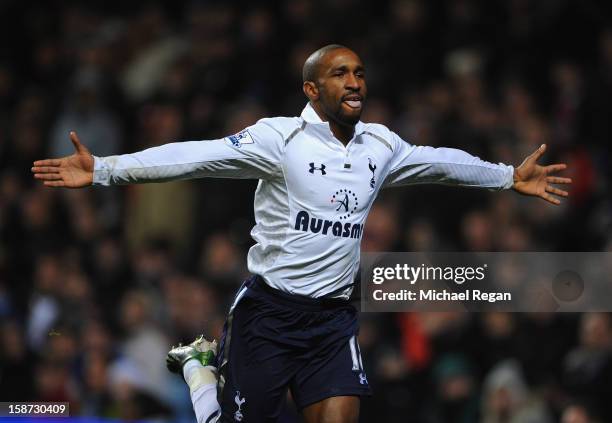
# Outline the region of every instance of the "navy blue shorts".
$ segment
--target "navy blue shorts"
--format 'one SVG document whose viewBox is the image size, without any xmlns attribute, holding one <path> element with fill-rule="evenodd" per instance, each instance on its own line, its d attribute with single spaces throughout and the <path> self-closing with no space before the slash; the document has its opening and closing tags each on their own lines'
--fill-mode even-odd
<svg viewBox="0 0 612 423">
<path fill-rule="evenodd" d="M 364 370 L 356 337 L 358 333 L 357 310 L 347 301 L 336 299 L 315 299 L 287 294 L 270 287 L 259 277 L 252 277 L 246 281 L 238 292 L 227 319 L 218 357 L 219 376 L 218 397 L 222 412 L 221 422 L 241 421 L 246 423 L 275 422 L 281 412 L 289 388 L 295 402 L 300 409 L 329 397 L 338 396 L 357 396 L 372 395 Z"/>
</svg>

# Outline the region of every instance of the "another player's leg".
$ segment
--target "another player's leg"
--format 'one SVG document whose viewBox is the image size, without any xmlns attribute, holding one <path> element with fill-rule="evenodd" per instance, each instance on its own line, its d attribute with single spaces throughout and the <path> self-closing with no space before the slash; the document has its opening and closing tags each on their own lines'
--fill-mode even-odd
<svg viewBox="0 0 612 423">
<path fill-rule="evenodd" d="M 211 423 L 217 420 L 220 409 L 217 399 L 217 370 L 214 366 L 217 349 L 216 341 L 209 342 L 201 336 L 190 344 L 173 348 L 167 353 L 166 363 L 169 370 L 175 373 L 182 373 L 185 380 L 189 387 L 192 401 L 198 423 Z"/>
</svg>

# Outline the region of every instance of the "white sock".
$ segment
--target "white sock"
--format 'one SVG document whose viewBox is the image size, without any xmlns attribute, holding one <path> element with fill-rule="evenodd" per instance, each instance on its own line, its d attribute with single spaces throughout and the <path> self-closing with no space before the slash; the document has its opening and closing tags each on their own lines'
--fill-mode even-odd
<svg viewBox="0 0 612 423">
<path fill-rule="evenodd" d="M 217 388 L 216 383 L 199 386 L 195 391 L 191 391 L 191 398 L 194 410 L 198 423 L 212 423 L 218 420 L 210 418 L 215 417 L 220 411 L 220 407 L 217 401 Z"/>
<path fill-rule="evenodd" d="M 185 380 L 189 386 L 191 398 L 198 423 L 208 423 L 210 418 L 219 412 L 220 407 L 217 401 L 217 377 L 216 368 L 212 366 L 208 366 L 204 367 L 198 360 L 193 359 L 188 361 L 183 367 L 183 373 Z"/>
</svg>

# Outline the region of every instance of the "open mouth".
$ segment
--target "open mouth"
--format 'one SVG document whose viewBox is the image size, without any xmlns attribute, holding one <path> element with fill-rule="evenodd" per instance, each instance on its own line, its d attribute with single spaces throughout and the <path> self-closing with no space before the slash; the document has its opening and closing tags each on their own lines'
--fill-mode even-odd
<svg viewBox="0 0 612 423">
<path fill-rule="evenodd" d="M 346 103 L 349 107 L 354 108 L 360 108 L 362 103 L 360 100 L 345 100 L 344 103 Z"/>
<path fill-rule="evenodd" d="M 343 98 L 343 102 L 351 108 L 356 109 L 358 109 L 362 107 L 362 103 L 363 99 L 360 95 L 351 94 L 344 97 Z"/>
</svg>

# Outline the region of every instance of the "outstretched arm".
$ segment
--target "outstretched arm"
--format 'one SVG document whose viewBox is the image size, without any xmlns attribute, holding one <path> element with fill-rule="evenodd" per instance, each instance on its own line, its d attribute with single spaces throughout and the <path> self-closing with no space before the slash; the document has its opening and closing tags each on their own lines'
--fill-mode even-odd
<svg viewBox="0 0 612 423">
<path fill-rule="evenodd" d="M 557 164 L 542 166 L 536 164 L 547 148 L 543 145 L 525 159 L 521 165 L 515 168 L 501 163 L 497 164 L 484 161 L 461 150 L 449 148 L 436 148 L 410 145 L 393 133 L 395 145 L 394 156 L 385 181 L 385 187 L 425 183 L 433 183 L 476 187 L 500 190 L 512 188 L 523 195 L 537 196 L 557 206 L 561 202 L 554 195 L 567 198 L 568 192 L 555 187 L 550 184 L 569 184 L 573 181 L 569 178 L 550 175 L 567 168 L 565 164 Z"/>
<path fill-rule="evenodd" d="M 192 141 L 171 143 L 129 154 L 104 157 L 93 156 L 80 142 L 76 134 L 71 132 L 70 137 L 76 149 L 75 154 L 58 159 L 51 159 L 36 161 L 32 169 L 35 178 L 43 181 L 46 186 L 78 188 L 90 185 L 111 185 L 154 182 L 206 177 L 265 179 L 272 177 L 280 173 L 280 152 L 282 137 L 268 123 L 260 122 L 230 137 L 207 141 Z"/>
<path fill-rule="evenodd" d="M 43 181 L 45 186 L 56 187 L 79 188 L 92 185 L 93 181 L 94 165 L 94 158 L 87 148 L 81 143 L 76 133 L 72 130 L 70 137 L 75 149 L 75 153 L 69 156 L 57 159 L 48 159 L 35 161 L 31 170 L 34 174 L 34 178 Z"/>
<path fill-rule="evenodd" d="M 546 150 L 546 145 L 542 144 L 538 149 L 524 160 L 522 164 L 515 169 L 513 177 L 514 182 L 512 188 L 520 194 L 540 197 L 549 202 L 556 205 L 560 205 L 560 200 L 552 195 L 553 194 L 562 197 L 568 197 L 567 191 L 554 187 L 550 184 L 569 184 L 572 182 L 570 178 L 554 176 L 549 176 L 567 168 L 566 164 L 555 164 L 546 166 L 542 166 L 537 164 L 538 159 L 543 155 Z"/>
<path fill-rule="evenodd" d="M 485 161 L 464 151 L 452 148 L 435 148 L 427 146 L 416 146 L 408 144 L 398 137 L 393 159 L 390 165 L 385 181 L 385 187 L 428 183 L 463 186 L 496 190 L 508 189 L 512 187 L 514 168 L 501 163 L 497 164 Z"/>
</svg>

